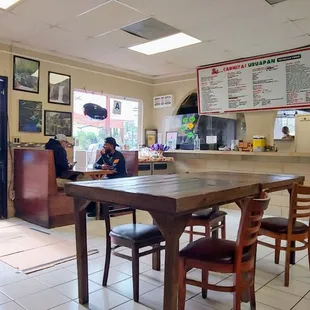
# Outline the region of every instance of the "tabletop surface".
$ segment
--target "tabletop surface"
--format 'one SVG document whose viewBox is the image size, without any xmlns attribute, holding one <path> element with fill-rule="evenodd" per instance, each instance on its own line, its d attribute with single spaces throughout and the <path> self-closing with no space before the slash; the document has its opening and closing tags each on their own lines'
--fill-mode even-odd
<svg viewBox="0 0 310 310">
<path fill-rule="evenodd" d="M 289 188 L 295 182 L 302 182 L 305 178 L 298 176 L 290 175 L 238 173 L 230 172 L 212 172 L 201 173 L 147 176 L 95 181 L 77 182 L 66 184 L 65 189 L 67 195 L 89 200 L 106 202 L 126 205 L 134 208 L 151 211 L 159 211 L 169 213 L 182 213 L 189 212 L 213 205 L 231 202 L 249 196 L 258 194 L 261 188 L 267 188 L 271 191 L 277 189 Z"/>
<path fill-rule="evenodd" d="M 102 174 L 109 174 L 113 172 L 111 170 L 95 169 L 91 167 L 78 167 L 74 166 L 72 170 L 75 172 L 85 173 Z"/>
</svg>

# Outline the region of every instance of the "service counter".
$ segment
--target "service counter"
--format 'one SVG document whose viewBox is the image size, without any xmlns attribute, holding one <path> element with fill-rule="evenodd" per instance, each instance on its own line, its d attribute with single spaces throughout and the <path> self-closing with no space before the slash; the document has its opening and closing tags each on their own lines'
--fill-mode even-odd
<svg viewBox="0 0 310 310">
<path fill-rule="evenodd" d="M 310 153 L 278 152 L 245 152 L 223 151 L 194 151 L 177 150 L 173 151 L 167 152 L 164 155 L 174 157 L 176 173 L 191 173 L 207 171 L 228 171 L 261 173 L 297 174 L 305 176 L 306 180 L 305 184 L 310 186 Z M 271 193 L 272 200 L 266 213 L 270 215 L 281 216 L 288 216 L 289 196 L 287 191 Z M 237 209 L 237 206 L 231 204 L 227 207 Z"/>
</svg>

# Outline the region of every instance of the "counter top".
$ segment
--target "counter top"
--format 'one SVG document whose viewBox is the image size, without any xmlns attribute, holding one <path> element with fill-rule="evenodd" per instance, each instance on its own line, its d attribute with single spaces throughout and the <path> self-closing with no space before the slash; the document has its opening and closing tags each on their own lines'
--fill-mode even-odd
<svg viewBox="0 0 310 310">
<path fill-rule="evenodd" d="M 175 150 L 171 151 L 165 152 L 165 154 L 169 154 L 169 156 L 173 156 L 173 154 L 182 154 L 213 155 L 222 155 L 241 156 L 260 156 L 281 157 L 310 157 L 310 153 L 304 153 L 288 152 L 290 153 L 284 152 L 250 152 L 228 151 L 219 151 L 199 150 Z"/>
</svg>

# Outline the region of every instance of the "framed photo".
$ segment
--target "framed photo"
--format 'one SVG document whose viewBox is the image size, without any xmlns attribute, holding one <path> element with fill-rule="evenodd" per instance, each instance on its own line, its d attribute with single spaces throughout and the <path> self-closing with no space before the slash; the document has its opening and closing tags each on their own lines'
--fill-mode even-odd
<svg viewBox="0 0 310 310">
<path fill-rule="evenodd" d="M 34 93 L 39 93 L 40 66 L 40 62 L 36 60 L 26 58 L 18 56 L 14 56 L 13 61 L 13 89 L 19 91 L 29 92 Z"/>
<path fill-rule="evenodd" d="M 166 144 L 169 146 L 171 150 L 175 150 L 177 146 L 177 144 L 178 132 L 166 132 Z"/>
<path fill-rule="evenodd" d="M 71 103 L 71 76 L 54 72 L 49 71 L 48 74 L 48 102 L 50 103 L 66 105 L 70 105 Z"/>
<path fill-rule="evenodd" d="M 38 133 L 42 132 L 42 102 L 23 100 L 19 100 L 19 131 L 21 132 L 25 132 Z"/>
<path fill-rule="evenodd" d="M 72 114 L 71 112 L 67 112 L 51 111 L 45 110 L 44 113 L 44 135 L 47 136 L 54 136 L 57 134 L 63 134 L 67 136 L 67 137 L 71 137 L 72 135 Z"/>
<path fill-rule="evenodd" d="M 157 129 L 146 129 L 145 132 L 145 145 L 148 147 L 152 145 L 153 144 L 157 143 Z"/>
</svg>

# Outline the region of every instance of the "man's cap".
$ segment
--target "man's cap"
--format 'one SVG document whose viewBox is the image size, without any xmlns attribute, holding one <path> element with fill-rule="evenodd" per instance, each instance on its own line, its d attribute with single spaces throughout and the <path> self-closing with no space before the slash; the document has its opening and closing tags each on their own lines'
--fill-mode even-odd
<svg viewBox="0 0 310 310">
<path fill-rule="evenodd" d="M 109 137 L 105 138 L 105 143 L 110 144 L 116 147 L 116 146 L 119 147 L 119 146 L 116 141 L 113 137 Z"/>
<path fill-rule="evenodd" d="M 66 136 L 67 135 L 61 134 L 57 134 L 55 137 L 56 140 L 59 141 L 63 141 L 68 142 L 68 140 Z"/>
</svg>

